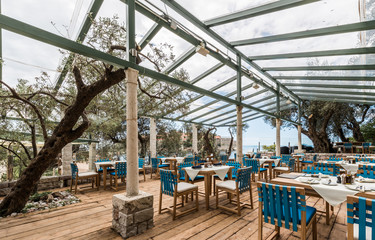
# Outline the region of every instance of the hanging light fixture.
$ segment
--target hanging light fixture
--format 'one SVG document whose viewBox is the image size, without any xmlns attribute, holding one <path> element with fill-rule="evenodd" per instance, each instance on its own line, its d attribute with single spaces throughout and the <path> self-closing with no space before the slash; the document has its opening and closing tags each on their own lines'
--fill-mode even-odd
<svg viewBox="0 0 375 240">
<path fill-rule="evenodd" d="M 253 88 L 257 90 L 259 87 L 259 86 L 256 82 L 253 86 Z"/>
<path fill-rule="evenodd" d="M 203 42 L 201 42 L 200 45 L 199 44 L 196 48 L 196 52 L 202 54 L 200 55 L 206 56 L 210 51 L 205 48 L 205 43 Z"/>
<path fill-rule="evenodd" d="M 292 103 L 292 101 L 288 98 L 286 102 L 287 105 L 288 103 L 288 105 Z"/>
</svg>

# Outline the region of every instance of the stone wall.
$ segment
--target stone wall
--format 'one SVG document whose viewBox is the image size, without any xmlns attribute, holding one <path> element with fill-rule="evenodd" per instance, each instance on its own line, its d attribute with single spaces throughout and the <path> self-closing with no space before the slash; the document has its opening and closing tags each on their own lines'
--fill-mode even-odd
<svg viewBox="0 0 375 240">
<path fill-rule="evenodd" d="M 40 179 L 38 186 L 38 190 L 47 190 L 51 189 L 65 187 L 69 185 L 70 183 L 71 176 L 69 175 L 67 176 L 45 176 Z M 11 188 L 15 185 L 16 181 L 8 181 L 4 182 L 0 182 L 0 196 L 4 196 L 10 192 Z"/>
</svg>

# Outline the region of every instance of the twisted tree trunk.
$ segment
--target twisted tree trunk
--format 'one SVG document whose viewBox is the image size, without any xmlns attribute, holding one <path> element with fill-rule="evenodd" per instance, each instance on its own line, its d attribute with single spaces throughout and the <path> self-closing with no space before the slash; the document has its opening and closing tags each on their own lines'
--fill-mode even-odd
<svg viewBox="0 0 375 240">
<path fill-rule="evenodd" d="M 123 68 L 112 72 L 113 66 L 109 66 L 100 80 L 90 85 L 85 85 L 82 79 L 79 69 L 75 66 L 73 70 L 77 89 L 77 94 L 73 103 L 66 109 L 65 114 L 61 121 L 55 128 L 51 136 L 47 137 L 43 147 L 37 155 L 32 160 L 29 166 L 24 170 L 19 179 L 11 191 L 3 200 L 0 204 L 0 216 L 5 216 L 15 212 L 21 211 L 25 205 L 32 191 L 42 175 L 53 162 L 64 146 L 69 143 L 80 137 L 89 126 L 89 122 L 84 112 L 85 109 L 94 97 L 114 85 L 125 79 L 125 72 Z M 76 123 L 82 118 L 82 122 L 75 128 Z"/>
</svg>

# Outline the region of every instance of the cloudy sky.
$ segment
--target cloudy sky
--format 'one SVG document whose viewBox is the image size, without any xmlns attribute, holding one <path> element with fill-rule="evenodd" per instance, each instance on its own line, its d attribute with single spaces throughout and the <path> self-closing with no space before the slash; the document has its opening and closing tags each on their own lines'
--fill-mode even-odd
<svg viewBox="0 0 375 240">
<path fill-rule="evenodd" d="M 358 0 L 327 0 L 307 5 L 215 27 L 213 29 L 228 41 L 232 41 L 312 29 L 358 22 L 359 18 L 358 9 Z M 51 32 L 74 40 L 77 35 L 81 23 L 92 0 L 14 0 L 12 1 L 2 1 L 2 13 L 8 16 Z M 3 56 L 4 60 L 3 79 L 14 85 L 18 79 L 23 78 L 32 82 L 44 70 L 51 75 L 51 85 L 59 74 L 56 70 L 62 57 L 58 48 L 23 37 L 3 30 Z M 239 47 L 248 56 L 270 54 L 350 48 L 358 47 L 358 33 L 349 33 L 331 36 L 311 38 L 307 39 Z M 255 0 L 212 0 L 208 1 L 196 0 L 178 0 L 180 4 L 202 21 L 219 16 L 273 1 Z M 265 124 L 261 118 L 248 123 L 249 128 L 244 135 L 244 145 L 256 145 L 259 141 L 263 144 L 272 144 L 275 140 L 275 130 Z M 232 53 L 163 4 L 160 0 L 148 0 L 153 4 L 204 39 L 232 57 Z M 190 80 L 219 62 L 210 56 L 205 57 L 200 54 L 196 54 L 181 66 L 189 71 Z M 177 57 L 193 46 L 163 28 L 152 41 L 153 44 L 168 42 L 174 46 L 175 53 Z M 235 75 L 234 71 L 227 67 L 223 67 L 195 85 L 208 89 Z M 98 17 L 109 17 L 117 14 L 121 20 L 125 22 L 125 5 L 118 0 L 105 0 Z M 260 66 L 302 66 L 307 64 L 308 59 L 301 58 L 289 60 L 257 61 Z M 137 41 L 139 41 L 154 23 L 142 15 L 136 14 Z M 282 131 L 282 144 L 287 145 L 289 141 L 292 145 L 297 143 L 297 132 L 293 129 Z M 334 57 L 320 58 L 321 61 L 326 60 L 331 64 L 347 64 L 350 57 Z M 215 92 L 225 95 L 236 89 L 236 84 L 233 82 L 225 87 L 219 89 Z M 191 104 L 191 110 L 212 101 L 212 98 L 205 97 Z M 260 90 L 250 88 L 243 93 L 245 97 Z M 205 109 L 192 114 L 191 118 L 199 116 L 210 110 Z M 218 133 L 225 136 L 229 135 L 226 129 L 219 129 Z M 224 113 L 234 109 L 234 107 L 223 108 L 219 113 Z M 263 94 L 248 101 L 250 104 L 258 99 L 267 95 Z M 243 77 L 243 86 L 250 84 L 250 80 Z M 218 103 L 211 106 L 211 109 L 225 105 L 225 103 Z M 303 135 L 303 142 L 307 144 L 312 143 Z M 210 114 L 206 118 L 212 118 L 216 114 Z M 197 118 L 199 122 L 205 118 Z M 213 118 L 210 123 L 218 120 Z M 145 0 L 140 1 L 148 5 Z M 304 75 L 303 71 L 297 75 Z M 254 105 L 258 107 L 264 103 Z M 147 46 L 144 51 L 149 51 Z"/>
</svg>

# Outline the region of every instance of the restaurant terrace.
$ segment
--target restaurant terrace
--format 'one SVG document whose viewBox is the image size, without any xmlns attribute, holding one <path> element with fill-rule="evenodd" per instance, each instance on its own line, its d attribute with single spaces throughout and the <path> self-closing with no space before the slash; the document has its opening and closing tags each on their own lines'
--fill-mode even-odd
<svg viewBox="0 0 375 240">
<path fill-rule="evenodd" d="M 197 1 L 150 0 L 79 0 L 26 3 L 18 9 L 16 2 L 0 1 L 0 57 L 4 63 L 0 67 L 2 119 L 0 145 L 9 155 L 21 158 L 20 151 L 28 152 L 29 161 L 19 172 L 19 179 L 13 182 L 9 175 L 13 170 L 7 172 L 8 181 L 0 182 L 0 239 L 272 239 L 375 239 L 375 149 L 371 141 L 337 140 L 334 145 L 314 142 L 314 150 L 306 150 L 302 143 L 302 134 L 312 134 L 303 128 L 306 121 L 315 121 L 327 128 L 314 114 L 306 116 L 305 107 L 314 102 L 321 104 L 336 103 L 359 106 L 371 113 L 375 103 L 374 64 L 375 2 L 360 0 Z M 191 145 L 189 154 L 161 154 L 159 141 L 170 136 L 158 136 L 157 129 L 161 120 L 190 126 Z M 244 128 L 258 118 L 264 118 L 275 125 L 274 151 L 243 152 Z M 124 112 L 121 124 L 126 141 L 118 143 L 125 154 L 114 158 L 99 155 L 96 148 L 105 141 L 85 133 L 92 130 L 90 122 L 95 122 L 96 130 L 108 131 L 106 122 Z M 201 128 L 211 129 L 224 128 L 235 129 L 235 154 L 211 152 L 199 136 Z M 30 71 L 17 75 L 11 64 L 25 64 L 26 59 L 17 59 L 18 53 L 53 64 L 57 70 L 31 62 L 26 63 L 47 73 L 37 78 L 34 85 L 14 84 L 15 78 L 24 78 Z M 297 128 L 297 147 L 283 153 L 281 143 L 281 124 Z M 86 166 L 76 159 L 75 145 L 84 145 L 87 150 Z M 144 144 L 139 118 L 147 119 L 148 143 Z M 51 71 L 57 76 L 51 88 L 36 88 L 52 80 L 47 76 Z M 34 197 L 45 210 L 37 211 L 26 201 Z M 51 61 L 56 51 L 65 53 L 57 62 Z M 73 16 L 70 20 L 59 22 L 67 12 Z M 54 171 L 50 178 L 43 175 L 48 170 Z M 42 96 L 49 99 L 42 109 Z M 48 192 L 35 195 L 35 189 Z M 10 129 L 25 124 L 16 132 Z M 50 207 L 59 198 L 66 199 Z M 20 49 L 9 43 L 16 41 Z M 100 109 L 101 104 L 112 110 Z M 11 140 L 16 135 L 23 140 Z M 15 150 L 17 143 L 24 148 Z M 328 145 L 327 152 L 319 151 Z"/>
</svg>

